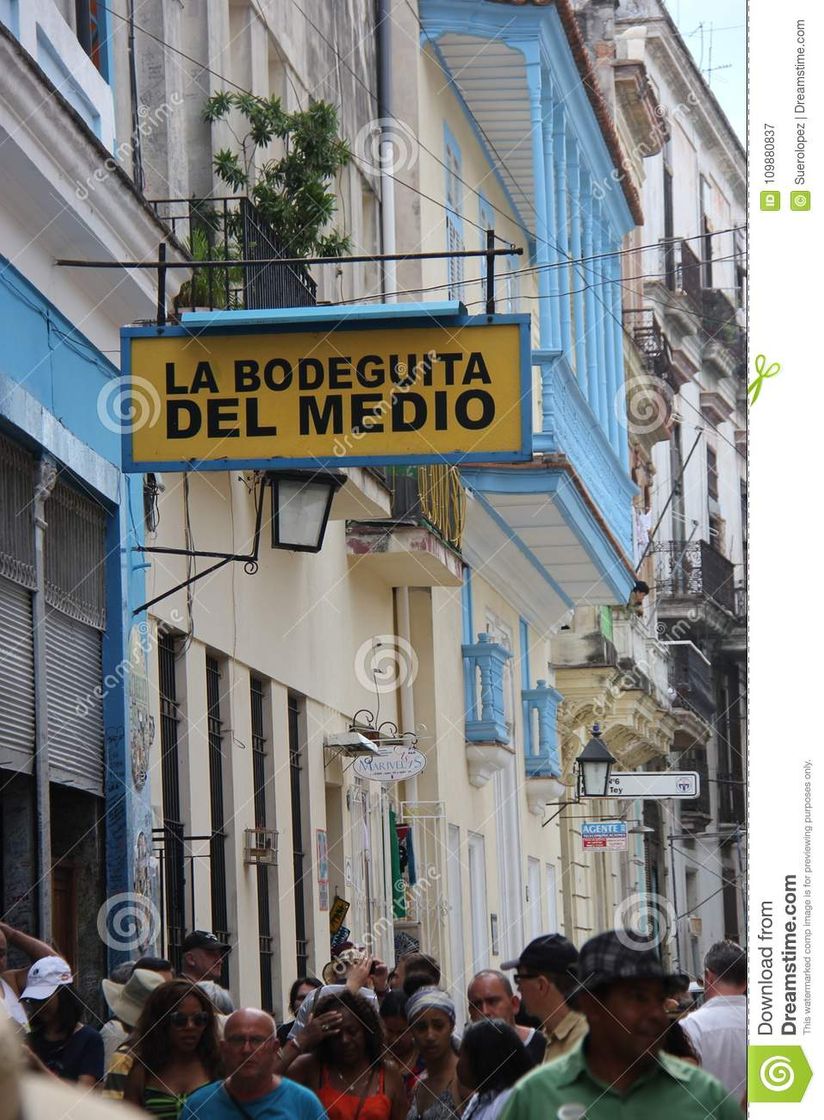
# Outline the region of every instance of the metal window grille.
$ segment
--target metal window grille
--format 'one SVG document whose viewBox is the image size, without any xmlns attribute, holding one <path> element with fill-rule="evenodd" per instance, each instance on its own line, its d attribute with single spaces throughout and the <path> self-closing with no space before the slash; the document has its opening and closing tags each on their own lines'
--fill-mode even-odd
<svg viewBox="0 0 824 1120">
<path fill-rule="evenodd" d="M 266 801 L 266 743 L 263 712 L 264 688 L 262 679 L 252 676 L 250 682 L 253 782 L 255 824 L 257 828 L 265 828 L 267 824 Z M 269 870 L 265 865 L 257 867 L 259 946 L 259 957 L 262 1009 L 272 1012 L 273 1007 L 273 985 L 272 972 L 273 944 L 271 925 Z"/>
<path fill-rule="evenodd" d="M 207 722 L 210 786 L 211 827 L 210 848 L 210 863 L 212 930 L 220 940 L 225 942 L 229 939 L 225 844 L 225 815 L 223 781 L 223 736 L 220 703 L 220 668 L 216 657 L 206 655 Z M 223 975 L 221 979 L 224 985 L 228 982 L 226 958 L 224 958 Z"/>
<path fill-rule="evenodd" d="M 298 976 L 306 975 L 308 970 L 308 953 L 304 877 L 304 866 L 305 856 L 303 835 L 302 802 L 302 760 L 300 738 L 300 711 L 298 699 L 290 696 L 288 703 L 288 727 L 291 797 L 295 919 L 296 933 L 296 964 Z"/>
<path fill-rule="evenodd" d="M 181 818 L 179 753 L 178 737 L 179 711 L 176 684 L 176 670 L 177 642 L 171 634 L 161 633 L 158 639 L 158 651 L 163 829 L 162 861 L 166 925 L 166 951 L 176 971 L 182 967 L 182 946 L 185 933 L 185 901 L 184 828 Z"/>
</svg>

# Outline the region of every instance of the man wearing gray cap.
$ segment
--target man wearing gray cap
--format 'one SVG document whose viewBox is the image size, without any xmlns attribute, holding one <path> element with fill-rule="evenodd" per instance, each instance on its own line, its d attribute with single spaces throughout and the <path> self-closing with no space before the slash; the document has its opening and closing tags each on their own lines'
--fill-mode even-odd
<svg viewBox="0 0 824 1120">
<path fill-rule="evenodd" d="M 572 1049 L 587 1032 L 586 1018 L 567 1004 L 567 995 L 576 982 L 574 970 L 578 957 L 577 950 L 565 936 L 556 933 L 538 937 L 527 945 L 517 960 L 502 963 L 502 970 L 516 969 L 515 980 L 520 992 L 521 1002 L 527 1014 L 539 1020 L 547 1042 L 543 1063 L 554 1060 Z"/>
<path fill-rule="evenodd" d="M 742 1120 L 741 1108 L 717 1080 L 698 1067 L 662 1052 L 662 1043 L 670 1021 L 664 1004 L 668 996 L 684 984 L 685 977 L 667 973 L 652 942 L 628 930 L 604 932 L 588 941 L 581 950 L 577 968 L 579 983 L 568 995 L 569 1001 L 586 1016 L 590 1031 L 567 1055 L 528 1074 L 515 1086 L 501 1120 L 637 1120 L 659 1120 L 671 1116 L 681 1120 Z"/>
</svg>

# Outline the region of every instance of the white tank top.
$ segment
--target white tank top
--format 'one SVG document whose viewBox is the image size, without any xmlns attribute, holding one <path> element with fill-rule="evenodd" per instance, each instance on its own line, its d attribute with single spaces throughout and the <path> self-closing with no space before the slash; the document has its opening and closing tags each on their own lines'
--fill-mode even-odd
<svg viewBox="0 0 824 1120">
<path fill-rule="evenodd" d="M 0 978 L 0 990 L 2 998 L 0 1004 L 12 1020 L 28 1030 L 28 1020 L 22 1004 L 13 990 L 10 986 L 4 979 Z"/>
</svg>

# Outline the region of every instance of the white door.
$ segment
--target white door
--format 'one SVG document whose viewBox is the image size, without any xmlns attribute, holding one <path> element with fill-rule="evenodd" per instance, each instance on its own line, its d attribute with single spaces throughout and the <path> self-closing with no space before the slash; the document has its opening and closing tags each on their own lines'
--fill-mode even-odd
<svg viewBox="0 0 824 1120">
<path fill-rule="evenodd" d="M 557 888 L 556 869 L 554 864 L 546 863 L 546 891 L 547 913 L 547 922 L 546 933 L 560 932 L 558 921 L 557 896 Z"/>
<path fill-rule="evenodd" d="M 486 885 L 485 839 L 481 834 L 468 833 L 468 858 L 471 912 L 472 953 L 471 974 L 490 966 L 490 945 Z"/>
<path fill-rule="evenodd" d="M 449 912 L 449 935 L 451 950 L 450 993 L 456 1006 L 457 1022 L 462 1024 L 466 1014 L 465 999 L 468 980 L 466 972 L 464 926 L 463 917 L 462 876 L 460 852 L 460 828 L 455 825 L 448 825 L 448 863 L 447 867 Z"/>
<path fill-rule="evenodd" d="M 527 862 L 527 889 L 528 897 L 527 901 L 529 925 L 528 938 L 532 939 L 537 937 L 543 933 L 541 896 L 540 877 L 540 860 L 530 857 Z"/>
</svg>

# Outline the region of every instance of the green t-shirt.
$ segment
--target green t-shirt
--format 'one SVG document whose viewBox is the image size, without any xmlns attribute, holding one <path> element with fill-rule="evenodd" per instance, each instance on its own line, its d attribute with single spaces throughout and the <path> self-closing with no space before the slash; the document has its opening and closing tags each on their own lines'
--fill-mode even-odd
<svg viewBox="0 0 824 1120">
<path fill-rule="evenodd" d="M 584 1120 L 642 1120 L 665 1120 L 668 1116 L 681 1120 L 742 1120 L 743 1114 L 738 1102 L 729 1097 L 721 1083 L 699 1068 L 664 1053 L 659 1054 L 654 1065 L 643 1073 L 624 1096 L 591 1075 L 587 1067 L 582 1041 L 569 1053 L 531 1072 L 517 1083 L 500 1120 Z M 579 1110 L 569 1107 L 559 1114 L 559 1109 L 564 1106 L 580 1105 Z"/>
</svg>

